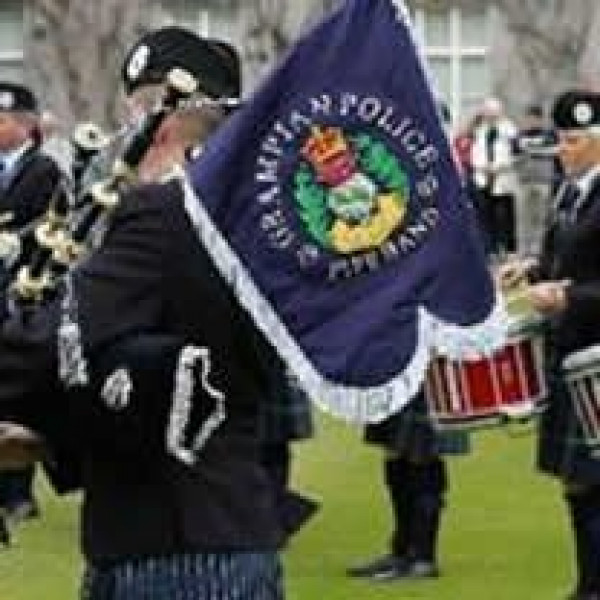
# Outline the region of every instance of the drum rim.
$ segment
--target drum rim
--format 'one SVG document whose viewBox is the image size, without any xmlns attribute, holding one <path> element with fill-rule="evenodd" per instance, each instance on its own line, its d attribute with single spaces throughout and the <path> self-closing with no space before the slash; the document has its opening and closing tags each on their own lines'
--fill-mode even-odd
<svg viewBox="0 0 600 600">
<path fill-rule="evenodd" d="M 597 343 L 576 351 L 574 351 L 565 356 L 562 362 L 562 368 L 567 372 L 566 376 L 568 377 L 571 371 L 580 371 L 583 369 L 590 369 L 595 364 L 600 362 L 600 343 Z"/>
<path fill-rule="evenodd" d="M 548 397 L 547 389 L 541 389 L 539 393 L 529 399 L 515 402 L 507 402 L 503 404 L 492 404 L 475 410 L 452 413 L 435 410 L 436 407 L 427 398 L 428 410 L 428 414 L 432 420 L 444 423 L 457 421 L 476 421 L 481 419 L 494 418 L 501 416 L 514 416 L 519 417 L 525 414 L 532 414 L 544 404 Z"/>
<path fill-rule="evenodd" d="M 524 328 L 513 332 L 509 331 L 506 338 L 504 345 L 488 353 L 478 352 L 474 350 L 466 354 L 460 358 L 452 357 L 445 354 L 434 353 L 431 357 L 430 364 L 437 362 L 443 362 L 457 365 L 463 363 L 477 363 L 477 362 L 494 360 L 511 346 L 525 342 L 529 342 L 539 348 L 543 342 L 544 334 L 543 329 L 532 327 L 528 330 Z"/>
<path fill-rule="evenodd" d="M 496 406 L 476 414 L 439 417 L 440 413 L 429 413 L 431 421 L 435 427 L 441 430 L 466 429 L 476 430 L 481 428 L 502 427 L 512 423 L 539 418 L 548 407 L 547 396 L 542 394 L 540 397 L 511 405 Z"/>
</svg>

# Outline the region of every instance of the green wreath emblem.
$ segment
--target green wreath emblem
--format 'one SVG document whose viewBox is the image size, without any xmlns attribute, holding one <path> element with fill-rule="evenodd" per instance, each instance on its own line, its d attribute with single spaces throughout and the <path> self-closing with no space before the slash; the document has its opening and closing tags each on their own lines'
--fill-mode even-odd
<svg viewBox="0 0 600 600">
<path fill-rule="evenodd" d="M 349 138 L 351 146 L 355 153 L 358 169 L 371 179 L 382 193 L 390 195 L 404 214 L 409 195 L 409 180 L 394 154 L 389 151 L 385 144 L 369 135 L 363 133 Z M 311 237 L 326 249 L 335 249 L 332 237 L 332 231 L 336 218 L 328 206 L 329 189 L 318 182 L 311 166 L 303 160 L 293 176 L 293 192 L 299 216 Z"/>
</svg>

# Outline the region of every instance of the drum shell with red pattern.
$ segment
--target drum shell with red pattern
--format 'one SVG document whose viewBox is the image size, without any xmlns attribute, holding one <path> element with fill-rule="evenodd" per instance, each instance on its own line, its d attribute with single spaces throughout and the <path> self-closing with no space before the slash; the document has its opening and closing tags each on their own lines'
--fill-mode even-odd
<svg viewBox="0 0 600 600">
<path fill-rule="evenodd" d="M 462 427 L 473 427 L 490 423 L 501 423 L 512 417 L 526 418 L 540 411 L 547 394 L 543 355 L 543 322 L 540 318 L 532 317 L 525 319 L 515 319 L 510 323 L 507 342 L 503 348 L 488 356 L 477 355 L 463 360 L 455 360 L 442 356 L 436 356 L 430 364 L 425 381 L 425 389 L 430 417 L 441 428 Z"/>
</svg>

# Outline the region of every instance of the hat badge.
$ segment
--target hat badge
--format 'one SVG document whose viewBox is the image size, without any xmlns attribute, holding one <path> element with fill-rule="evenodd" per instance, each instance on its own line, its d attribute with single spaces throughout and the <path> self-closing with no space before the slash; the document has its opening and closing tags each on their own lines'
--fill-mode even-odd
<svg viewBox="0 0 600 600">
<path fill-rule="evenodd" d="M 579 102 L 574 106 L 573 111 L 573 115 L 575 120 L 577 124 L 582 125 L 588 125 L 591 123 L 593 116 L 593 112 L 592 108 L 589 103 L 585 102 Z"/>
<path fill-rule="evenodd" d="M 147 65 L 150 54 L 150 47 L 142 43 L 134 52 L 131 57 L 127 66 L 127 73 L 129 80 L 134 81 L 139 78 L 140 75 Z"/>
<path fill-rule="evenodd" d="M 12 92 L 8 91 L 0 92 L 0 109 L 8 110 L 13 108 L 15 100 Z"/>
</svg>

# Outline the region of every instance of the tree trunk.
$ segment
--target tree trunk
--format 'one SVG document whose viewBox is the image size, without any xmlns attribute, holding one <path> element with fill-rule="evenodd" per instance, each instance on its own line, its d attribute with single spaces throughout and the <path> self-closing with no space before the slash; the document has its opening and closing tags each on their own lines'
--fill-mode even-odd
<svg viewBox="0 0 600 600">
<path fill-rule="evenodd" d="M 242 53 L 246 71 L 246 79 L 250 82 L 255 82 L 261 78 L 283 52 L 289 47 L 306 24 L 318 18 L 332 2 L 327 0 L 306 0 L 301 2 L 289 0 L 240 0 L 242 24 L 241 30 L 243 42 Z"/>
</svg>

